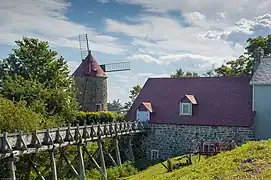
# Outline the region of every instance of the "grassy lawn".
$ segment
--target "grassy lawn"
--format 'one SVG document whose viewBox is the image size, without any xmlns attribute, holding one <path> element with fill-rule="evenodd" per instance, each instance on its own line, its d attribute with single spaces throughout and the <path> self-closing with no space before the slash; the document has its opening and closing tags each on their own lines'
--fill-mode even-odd
<svg viewBox="0 0 271 180">
<path fill-rule="evenodd" d="M 185 167 L 175 170 L 171 173 L 167 173 L 166 170 L 160 163 L 150 167 L 147 169 L 133 176 L 124 179 L 131 180 L 136 180 L 169 179 L 183 180 L 196 179 L 204 180 L 217 179 L 222 180 L 245 179 L 271 179 L 271 140 L 266 141 L 249 142 L 231 151 L 221 153 L 216 156 L 208 158 L 203 158 L 200 162 L 196 162 L 196 157 L 193 157 L 193 165 Z M 173 159 L 173 164 L 175 161 Z"/>
</svg>

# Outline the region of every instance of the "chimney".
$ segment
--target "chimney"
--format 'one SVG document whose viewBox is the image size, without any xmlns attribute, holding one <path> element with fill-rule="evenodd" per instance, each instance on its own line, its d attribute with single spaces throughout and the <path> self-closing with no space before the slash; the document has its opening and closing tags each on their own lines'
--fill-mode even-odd
<svg viewBox="0 0 271 180">
<path fill-rule="evenodd" d="M 256 49 L 254 53 L 254 58 L 252 66 L 252 74 L 254 74 L 254 73 L 258 67 L 261 62 L 262 59 L 264 55 L 264 50 L 260 47 Z"/>
</svg>

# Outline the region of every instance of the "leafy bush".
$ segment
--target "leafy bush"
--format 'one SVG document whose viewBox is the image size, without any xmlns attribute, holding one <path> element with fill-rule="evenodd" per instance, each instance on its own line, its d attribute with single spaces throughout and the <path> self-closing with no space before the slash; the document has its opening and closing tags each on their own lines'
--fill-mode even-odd
<svg viewBox="0 0 271 180">
<path fill-rule="evenodd" d="M 117 167 L 108 168 L 107 171 L 107 176 L 108 180 L 117 180 L 121 178 L 130 176 L 135 174 L 139 171 L 130 163 L 132 162 L 125 162 L 125 163 Z M 93 179 L 98 180 L 102 179 L 102 175 L 100 174 L 98 170 L 94 169 L 87 171 L 87 179 Z"/>
<path fill-rule="evenodd" d="M 105 123 L 116 122 L 123 121 L 124 119 L 124 115 L 118 115 L 111 112 L 105 112 L 101 111 L 103 112 L 78 112 L 76 117 L 76 121 L 73 122 L 73 126 L 74 125 L 78 123 L 80 124 L 78 125 L 84 125 L 85 121 L 87 125 L 89 125 L 93 123 Z"/>
<path fill-rule="evenodd" d="M 41 129 L 49 127 L 51 127 L 54 125 L 53 118 L 49 121 L 42 115 L 34 112 L 30 109 L 26 107 L 24 102 L 22 101 L 18 103 L 14 104 L 12 101 L 2 97 L 0 97 L 0 131 L 4 132 L 25 131 L 32 131 L 37 129 Z"/>
</svg>

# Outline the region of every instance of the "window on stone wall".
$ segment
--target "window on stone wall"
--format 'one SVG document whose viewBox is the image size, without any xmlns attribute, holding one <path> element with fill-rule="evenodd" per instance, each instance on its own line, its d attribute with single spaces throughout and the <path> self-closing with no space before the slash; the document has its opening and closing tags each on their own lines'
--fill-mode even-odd
<svg viewBox="0 0 271 180">
<path fill-rule="evenodd" d="M 101 105 L 102 104 L 98 103 L 96 105 L 96 112 L 99 111 L 101 111 Z"/>
<path fill-rule="evenodd" d="M 159 157 L 158 150 L 151 150 L 151 160 L 158 160 Z"/>
<path fill-rule="evenodd" d="M 214 152 L 214 145 L 212 144 L 204 144 L 203 147 L 203 151 L 206 152 Z"/>
</svg>

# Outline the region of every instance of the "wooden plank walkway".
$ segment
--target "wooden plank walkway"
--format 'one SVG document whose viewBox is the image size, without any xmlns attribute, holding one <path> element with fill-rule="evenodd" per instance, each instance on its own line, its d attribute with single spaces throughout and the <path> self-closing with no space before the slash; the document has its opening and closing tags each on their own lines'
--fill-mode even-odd
<svg viewBox="0 0 271 180">
<path fill-rule="evenodd" d="M 21 132 L 9 134 L 7 133 L 0 134 L 0 160 L 7 162 L 8 175 L 7 179 L 16 180 L 16 169 L 15 164 L 16 156 L 28 155 L 30 164 L 28 169 L 33 168 L 40 179 L 46 180 L 42 172 L 40 172 L 34 160 L 37 153 L 41 151 L 47 151 L 50 155 L 50 165 L 47 167 L 51 167 L 51 178 L 49 179 L 57 180 L 59 175 L 58 168 L 63 167 L 63 160 L 69 166 L 75 176 L 80 180 L 86 180 L 84 161 L 83 153 L 86 154 L 95 166 L 95 167 L 103 176 L 105 180 L 107 177 L 106 166 L 104 156 L 104 151 L 110 158 L 110 159 L 115 166 L 121 165 L 121 159 L 118 141 L 121 136 L 128 135 L 129 137 L 128 145 L 129 149 L 129 156 L 132 162 L 134 158 L 130 135 L 147 131 L 149 127 L 149 125 L 145 123 L 131 122 L 120 122 L 122 123 L 97 124 L 73 127 L 69 126 L 65 127 L 51 129 L 41 130 L 30 133 L 25 133 Z M 65 147 L 69 145 L 73 145 L 77 147 L 77 159 L 73 159 L 79 164 L 79 169 L 77 169 L 73 166 L 66 153 Z M 107 138 L 105 137 L 113 138 L 115 143 L 116 161 L 107 149 L 104 144 L 103 138 Z M 86 146 L 89 141 L 97 141 L 98 148 L 94 154 L 90 154 Z M 60 154 L 59 165 L 56 164 L 55 155 L 57 149 Z M 99 159 L 99 164 L 93 156 L 97 151 Z M 25 173 L 30 174 L 30 171 Z"/>
<path fill-rule="evenodd" d="M 149 126 L 146 124 L 135 122 L 120 122 L 122 123 L 101 124 L 97 124 L 81 126 L 73 127 L 65 127 L 43 130 L 39 130 L 32 133 L 23 133 L 21 132 L 9 134 L 7 133 L 0 134 L 0 160 L 11 155 L 16 156 L 24 154 L 36 153 L 38 151 L 48 150 L 73 144 L 84 143 L 91 141 L 95 141 L 106 137 L 110 137 L 119 136 L 137 133 L 144 132 Z"/>
</svg>

